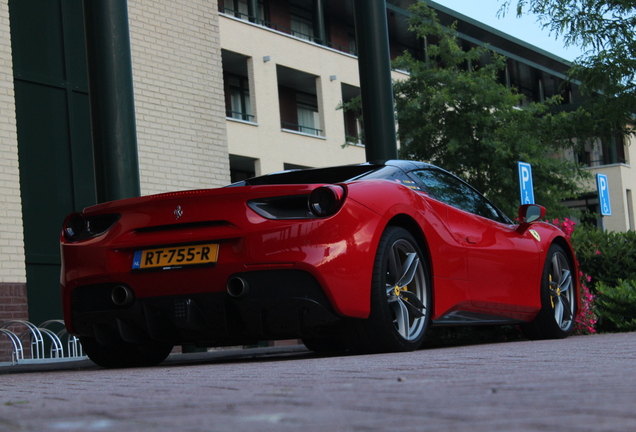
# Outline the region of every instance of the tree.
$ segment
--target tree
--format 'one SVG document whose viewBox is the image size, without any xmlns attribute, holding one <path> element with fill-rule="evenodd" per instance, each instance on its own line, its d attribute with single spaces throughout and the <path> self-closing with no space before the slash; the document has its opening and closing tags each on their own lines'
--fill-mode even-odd
<svg viewBox="0 0 636 432">
<path fill-rule="evenodd" d="M 417 37 L 425 40 L 426 58 L 421 61 L 406 53 L 396 60 L 394 66 L 409 73 L 409 78 L 395 83 L 394 88 L 401 157 L 427 161 L 442 167 L 467 180 L 509 215 L 516 215 L 519 199 L 517 161 L 532 163 L 536 202 L 545 206 L 553 217 L 563 216 L 569 211 L 560 204 L 562 200 L 577 195 L 582 174 L 577 164 L 554 157 L 559 149 L 559 143 L 568 137 L 567 129 L 571 128 L 572 116 L 566 112 L 553 113 L 549 109 L 560 101 L 556 97 L 544 103 L 531 103 L 520 109 L 524 96 L 500 82 L 499 78 L 506 64 L 506 59 L 485 47 L 475 47 L 465 50 L 459 44 L 455 29 L 441 26 L 434 10 L 419 2 L 411 8 L 410 27 Z"/>
<path fill-rule="evenodd" d="M 636 105 L 636 2 L 632 0 L 505 0 L 499 13 L 504 14 L 509 10 L 511 3 L 516 2 L 516 12 L 518 16 L 527 13 L 536 14 L 540 23 L 554 35 L 562 37 L 566 46 L 579 46 L 584 53 L 576 59 L 568 74 L 570 79 L 580 84 L 580 91 L 588 97 L 582 107 L 590 121 L 577 130 L 580 138 L 598 137 L 602 139 L 618 132 L 624 135 L 631 135 L 635 133 L 633 126 L 634 112 Z"/>
</svg>

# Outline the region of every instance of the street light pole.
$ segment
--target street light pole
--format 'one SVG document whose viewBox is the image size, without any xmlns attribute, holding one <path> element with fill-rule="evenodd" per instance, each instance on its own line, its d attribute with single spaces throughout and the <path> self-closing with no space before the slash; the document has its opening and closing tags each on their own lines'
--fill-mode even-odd
<svg viewBox="0 0 636 432">
<path fill-rule="evenodd" d="M 355 16 L 355 29 L 358 52 L 358 64 L 360 80 L 364 131 L 365 152 L 367 161 L 373 161 L 393 159 L 397 159 L 397 144 L 392 83 L 387 21 L 385 0 L 354 0 Z"/>
<path fill-rule="evenodd" d="M 127 0 L 83 0 L 83 6 L 87 55 L 91 124 L 94 158 L 97 201 L 102 202 L 131 197 L 140 196 L 140 186 L 135 119 L 133 87 Z"/>
</svg>

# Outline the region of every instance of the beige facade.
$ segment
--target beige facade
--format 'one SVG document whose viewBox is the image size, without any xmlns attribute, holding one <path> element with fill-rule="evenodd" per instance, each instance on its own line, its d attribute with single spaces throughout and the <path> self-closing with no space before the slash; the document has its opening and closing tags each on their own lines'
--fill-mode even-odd
<svg viewBox="0 0 636 432">
<path fill-rule="evenodd" d="M 365 162 L 364 145 L 343 145 L 346 140 L 345 123 L 342 110 L 336 109 L 343 100 L 342 84 L 352 88 L 359 88 L 358 64 L 356 56 L 309 41 L 304 35 L 293 36 L 293 31 L 276 31 L 269 23 L 259 25 L 249 22 L 245 11 L 237 17 L 230 8 L 227 13 L 220 13 L 221 49 L 244 57 L 249 85 L 250 121 L 227 117 L 228 150 L 231 155 L 247 158 L 254 164 L 253 174 L 258 175 L 279 171 L 289 167 L 314 167 Z M 636 173 L 630 164 L 636 157 L 634 145 L 625 145 L 625 158 L 617 163 L 602 162 L 607 158 L 600 147 L 591 150 L 593 162 L 589 170 L 592 174 L 599 173 L 607 174 L 611 189 L 612 215 L 603 217 L 598 224 L 608 231 L 623 231 L 636 229 L 634 220 L 636 212 L 632 193 L 636 188 Z M 287 129 L 281 125 L 282 110 L 281 79 L 282 72 L 289 79 L 289 70 L 297 71 L 312 78 L 315 84 L 320 134 L 301 133 Z M 575 201 L 581 204 L 581 209 L 601 212 L 589 206 L 591 200 Z M 406 75 L 393 71 L 393 79 L 404 79 Z M 231 104 L 226 93 L 226 108 Z M 589 191 L 595 191 L 595 185 L 590 184 Z M 535 85 L 543 86 L 541 78 Z M 576 157 L 571 151 L 569 157 Z"/>
<path fill-rule="evenodd" d="M 579 211 L 588 211 L 597 215 L 597 226 L 607 231 L 623 232 L 636 229 L 636 209 L 633 193 L 636 189 L 636 171 L 632 166 L 632 162 L 636 160 L 636 137 L 625 138 L 625 142 L 617 144 L 616 153 L 620 156 L 609 157 L 607 149 L 603 149 L 600 141 L 586 145 L 585 150 L 586 156 L 582 162 L 589 166 L 585 169 L 590 175 L 589 179 L 583 188 L 583 194 L 580 198 L 567 201 L 565 204 L 569 207 Z M 602 217 L 599 201 L 596 174 L 603 174 L 607 176 L 611 208 L 611 215 Z M 573 150 L 568 150 L 561 156 L 570 160 L 577 160 L 577 156 Z M 582 158 L 579 154 L 578 159 Z"/>
<path fill-rule="evenodd" d="M 129 0 L 129 17 L 141 185 L 142 195 L 185 189 L 218 187 L 229 183 L 229 165 L 224 114 L 224 98 L 219 36 L 219 18 L 216 1 L 202 0 L 163 0 L 157 1 Z"/>
<path fill-rule="evenodd" d="M 283 170 L 286 165 L 313 167 L 365 162 L 365 147 L 358 145 L 345 145 L 346 139 L 343 111 L 337 108 L 343 101 L 342 84 L 359 89 L 357 57 L 333 49 L 225 14 L 220 14 L 221 45 L 223 49 L 246 57 L 250 94 L 251 113 L 254 117 L 248 122 L 227 117 L 228 149 L 231 154 L 255 159 L 255 174 L 259 175 Z M 281 123 L 278 73 L 281 67 L 297 71 L 314 80 L 317 99 L 320 135 L 299 132 L 285 128 Z M 393 78 L 398 79 L 405 75 L 395 72 Z"/>
<path fill-rule="evenodd" d="M 0 1 L 0 155 L 0 226 L 0 283 L 26 283 L 26 275 L 24 255 L 24 244 L 18 156 L 18 142 L 17 137 L 12 56 L 9 20 L 8 1 Z"/>
<path fill-rule="evenodd" d="M 593 167 L 588 170 L 594 175 L 598 173 L 607 175 L 610 193 L 611 215 L 602 217 L 601 224 L 602 228 L 608 231 L 627 231 L 636 229 L 635 219 L 636 211 L 633 194 L 636 190 L 636 170 L 632 167 L 631 163 L 636 160 L 636 140 L 632 137 L 630 142 L 625 145 L 625 162 Z"/>
</svg>

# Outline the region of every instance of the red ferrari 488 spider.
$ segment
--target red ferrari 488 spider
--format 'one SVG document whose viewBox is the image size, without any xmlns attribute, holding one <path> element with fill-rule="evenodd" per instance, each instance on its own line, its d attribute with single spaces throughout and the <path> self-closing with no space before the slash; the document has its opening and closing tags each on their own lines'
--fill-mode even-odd
<svg viewBox="0 0 636 432">
<path fill-rule="evenodd" d="M 440 168 L 419 162 L 390 161 L 386 162 L 284 172 L 248 179 L 223 188 L 168 193 L 99 204 L 66 217 L 61 238 L 63 262 L 61 280 L 65 322 L 70 333 L 79 336 L 85 353 L 98 365 L 113 367 L 157 364 L 166 358 L 174 345 L 192 344 L 203 347 L 249 344 L 260 341 L 299 338 L 313 351 L 350 350 L 363 353 L 414 350 L 421 345 L 430 326 L 521 323 L 529 338 L 561 338 L 570 334 L 579 303 L 576 261 L 571 246 L 558 228 L 539 221 L 546 211 L 538 205 L 521 205 L 517 225 L 468 184 Z"/>
</svg>

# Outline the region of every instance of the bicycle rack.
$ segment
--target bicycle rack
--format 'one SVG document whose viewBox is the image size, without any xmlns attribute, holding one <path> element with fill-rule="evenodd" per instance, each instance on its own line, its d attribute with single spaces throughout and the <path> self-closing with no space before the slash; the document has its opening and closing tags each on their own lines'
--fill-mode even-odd
<svg viewBox="0 0 636 432">
<path fill-rule="evenodd" d="M 0 365 L 12 365 L 28 363 L 42 363 L 75 360 L 85 358 L 79 339 L 66 331 L 63 320 L 48 320 L 37 326 L 30 322 L 22 320 L 12 320 L 3 322 L 0 326 L 0 335 L 5 335 L 12 344 L 12 352 L 10 362 L 3 362 L 0 357 Z M 24 359 L 23 341 L 28 341 L 30 345 L 30 359 Z M 45 340 L 51 344 L 47 354 L 45 351 Z M 18 328 L 27 328 L 24 332 L 17 334 Z M 56 332 L 51 329 L 56 326 L 62 327 Z M 63 343 L 63 339 L 67 339 L 66 352 Z"/>
<path fill-rule="evenodd" d="M 39 325 L 40 330 L 49 330 L 49 327 L 56 325 L 60 325 L 61 329 L 55 334 L 60 342 L 65 336 L 67 339 L 67 346 L 66 357 L 84 357 L 81 344 L 79 340 L 76 336 L 68 334 L 63 320 L 49 320 L 44 322 Z M 62 350 L 62 357 L 64 357 L 64 354 Z"/>
<path fill-rule="evenodd" d="M 12 355 L 11 364 L 16 364 L 19 360 L 23 360 L 23 349 L 20 340 L 17 335 L 10 331 L 2 328 L 0 328 L 0 334 L 5 334 L 9 339 L 12 343 L 13 347 Z"/>
</svg>

